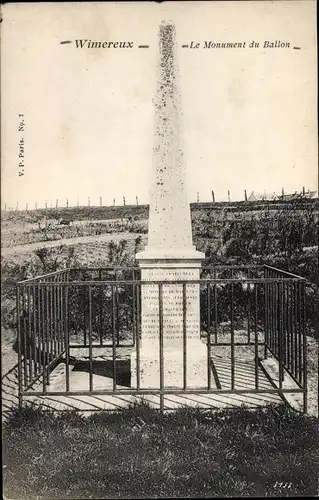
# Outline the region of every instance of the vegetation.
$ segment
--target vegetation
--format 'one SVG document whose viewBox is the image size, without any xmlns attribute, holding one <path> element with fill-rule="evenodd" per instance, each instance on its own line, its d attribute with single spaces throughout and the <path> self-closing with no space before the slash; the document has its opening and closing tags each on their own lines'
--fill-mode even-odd
<svg viewBox="0 0 319 500">
<path fill-rule="evenodd" d="M 318 225 L 317 203 L 313 202 L 303 203 L 298 201 L 289 203 L 239 204 L 192 205 L 192 222 L 194 239 L 198 249 L 206 253 L 205 265 L 232 263 L 241 265 L 266 263 L 302 276 L 308 279 L 307 289 L 306 314 L 310 333 L 315 335 L 316 317 L 316 298 L 318 294 L 318 261 L 317 257 Z M 3 234 L 4 246 L 17 244 L 16 241 L 31 242 L 45 240 L 112 233 L 123 233 L 123 239 L 119 241 L 85 243 L 70 245 L 62 244 L 53 248 L 43 247 L 29 252 L 24 260 L 2 257 L 2 306 L 3 326 L 14 328 L 15 296 L 15 283 L 25 278 L 68 267 L 96 267 L 110 265 L 134 265 L 134 254 L 143 247 L 143 235 L 147 230 L 147 206 L 128 207 L 81 207 L 70 209 L 51 209 L 46 212 L 50 218 L 48 225 L 43 222 L 43 211 L 33 211 L 26 213 L 9 212 L 5 214 Z M 224 289 L 219 292 L 219 301 L 224 304 L 222 308 L 223 316 L 220 320 L 226 321 L 229 317 L 229 289 Z M 241 308 L 246 298 L 247 292 L 237 290 L 235 295 Z M 129 241 L 124 234 L 131 232 L 135 233 L 135 238 Z M 58 222 L 62 219 L 73 224 L 60 226 Z M 238 309 L 238 318 L 243 314 Z M 124 301 L 125 295 L 122 289 L 121 293 Z M 201 298 L 205 302 L 205 292 Z M 129 293 L 128 301 L 133 299 Z M 124 316 L 129 317 L 126 310 Z"/>
<path fill-rule="evenodd" d="M 302 269 L 303 274 L 309 281 L 314 282 L 318 273 L 317 260 L 311 249 L 316 250 L 318 243 L 318 206 L 314 203 L 301 208 L 297 202 L 287 205 L 283 205 L 281 209 L 272 210 L 270 205 L 267 210 L 236 213 L 226 210 L 218 212 L 211 210 L 202 211 L 196 210 L 193 215 L 193 235 L 197 239 L 202 251 L 205 251 L 207 264 L 223 263 L 231 261 L 240 264 L 272 263 L 280 262 L 285 269 L 292 272 Z M 301 265 L 306 262 L 306 266 Z"/>
<path fill-rule="evenodd" d="M 307 279 L 306 296 L 306 315 L 309 334 L 318 336 L 317 322 L 318 292 L 318 203 L 310 203 L 306 205 L 300 205 L 300 202 L 296 201 L 288 204 L 282 204 L 274 210 L 270 203 L 265 210 L 241 212 L 240 216 L 233 210 L 224 209 L 219 212 L 211 210 L 196 210 L 193 215 L 193 233 L 199 249 L 205 252 L 206 257 L 205 264 L 210 265 L 222 264 L 253 265 L 267 264 L 303 277 Z"/>
<path fill-rule="evenodd" d="M 8 421 L 4 424 L 3 435 L 4 491 L 6 498 L 43 500 L 48 499 L 100 498 L 231 497 L 274 497 L 315 496 L 317 492 L 317 473 L 319 462 L 317 420 L 296 413 L 284 406 L 272 406 L 252 412 L 241 408 L 216 412 L 186 408 L 162 414 L 143 403 L 133 405 L 128 409 L 110 413 L 104 412 L 85 418 L 72 411 L 60 414 L 31 407 L 13 411 Z"/>
<path fill-rule="evenodd" d="M 4 328 L 14 328 L 16 324 L 16 286 L 17 282 L 33 277 L 68 267 L 75 263 L 74 254 L 74 247 L 68 247 L 63 244 L 53 249 L 44 247 L 37 250 L 28 255 L 28 260 L 20 262 L 15 259 L 7 259 L 2 256 L 1 263 L 2 278 L 1 297 L 1 308 L 2 324 Z"/>
</svg>

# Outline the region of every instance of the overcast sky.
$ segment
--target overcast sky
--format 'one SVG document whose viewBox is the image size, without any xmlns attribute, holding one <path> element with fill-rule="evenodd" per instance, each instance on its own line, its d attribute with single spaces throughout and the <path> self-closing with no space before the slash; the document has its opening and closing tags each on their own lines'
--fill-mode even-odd
<svg viewBox="0 0 319 500">
<path fill-rule="evenodd" d="M 43 206 L 59 197 L 59 204 L 86 204 L 90 195 L 92 204 L 98 204 L 101 195 L 105 204 L 122 203 L 123 194 L 127 203 L 148 202 L 152 164 L 153 104 L 156 76 L 158 24 L 163 20 L 172 20 L 176 26 L 183 112 L 182 128 L 190 201 L 194 201 L 198 191 L 202 201 L 211 199 L 212 188 L 217 200 L 227 199 L 228 188 L 233 199 L 243 199 L 244 191 L 280 192 L 283 185 L 287 193 L 305 187 L 317 190 L 316 45 L 315 2 L 195 2 L 159 4 L 8 4 L 3 6 L 1 78 L 2 107 L 2 206 L 24 208 L 25 204 Z M 74 40 L 82 38 L 94 41 L 133 41 L 134 49 L 76 48 Z M 221 42 L 246 42 L 246 48 L 222 49 L 203 49 L 204 41 Z M 24 139 L 24 175 L 19 178 L 18 159 L 20 138 Z M 291 43 L 289 48 L 263 48 L 265 40 Z M 19 113 L 24 115 L 25 132 L 18 132 Z M 181 48 L 192 41 L 200 42 L 200 49 Z M 252 41 L 261 43 L 258 48 L 248 48 Z M 149 45 L 148 49 L 137 48 L 140 43 Z M 71 44 L 59 44 L 65 40 L 72 40 Z"/>
</svg>

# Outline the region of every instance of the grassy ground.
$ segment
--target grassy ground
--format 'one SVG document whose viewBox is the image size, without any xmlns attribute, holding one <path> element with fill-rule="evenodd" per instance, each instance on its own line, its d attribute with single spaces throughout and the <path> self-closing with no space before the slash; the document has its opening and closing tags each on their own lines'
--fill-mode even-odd
<svg viewBox="0 0 319 500">
<path fill-rule="evenodd" d="M 282 406 L 270 407 L 252 412 L 243 409 L 214 412 L 205 412 L 195 409 L 183 409 L 162 415 L 142 404 L 118 413 L 99 413 L 85 419 L 73 412 L 58 415 L 30 408 L 14 411 L 3 430 L 4 491 L 6 498 L 17 500 L 59 498 L 117 498 L 176 497 L 289 496 L 315 496 L 318 492 L 317 474 L 319 454 L 318 445 L 317 420 L 294 412 Z"/>
</svg>

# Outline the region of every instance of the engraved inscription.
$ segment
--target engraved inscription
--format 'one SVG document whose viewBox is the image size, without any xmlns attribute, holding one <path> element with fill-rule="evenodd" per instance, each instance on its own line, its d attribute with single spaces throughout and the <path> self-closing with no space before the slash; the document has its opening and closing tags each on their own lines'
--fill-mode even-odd
<svg viewBox="0 0 319 500">
<path fill-rule="evenodd" d="M 184 325 L 183 302 L 183 283 L 173 284 L 163 284 L 162 288 L 163 304 L 162 302 L 163 314 L 162 320 L 163 326 L 163 336 L 165 345 L 168 345 L 166 341 L 171 340 L 182 340 L 185 327 L 186 335 L 187 339 L 199 338 L 200 334 L 199 329 L 199 284 L 186 283 L 185 306 L 185 325 Z M 159 330 L 160 326 L 159 315 L 159 285 L 155 284 L 145 285 L 142 286 L 142 339 L 154 340 L 159 339 Z M 164 281 L 199 280 L 199 269 L 143 269 L 141 278 L 145 281 L 155 281 L 159 280 Z"/>
</svg>

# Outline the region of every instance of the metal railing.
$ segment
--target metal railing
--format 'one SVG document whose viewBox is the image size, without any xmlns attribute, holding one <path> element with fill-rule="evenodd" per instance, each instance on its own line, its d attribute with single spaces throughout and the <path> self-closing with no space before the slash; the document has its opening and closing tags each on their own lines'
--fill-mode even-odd
<svg viewBox="0 0 319 500">
<path fill-rule="evenodd" d="M 26 396 L 46 395 L 49 390 L 51 371 L 62 361 L 65 365 L 65 387 L 63 391 L 50 391 L 50 395 L 82 395 L 155 394 L 160 395 L 162 409 L 164 394 L 264 394 L 303 393 L 303 411 L 307 412 L 307 364 L 305 318 L 305 279 L 269 266 L 215 266 L 211 268 L 202 268 L 200 280 L 141 281 L 141 268 L 114 267 L 77 269 L 68 269 L 23 281 L 17 284 L 19 401 Z M 141 382 L 142 290 L 144 285 L 155 285 L 157 289 L 158 311 L 158 360 L 159 374 L 157 387 L 144 387 Z M 165 343 L 167 334 L 163 320 L 165 315 L 163 301 L 166 286 L 176 286 L 181 298 L 180 320 L 179 324 L 182 354 L 182 383 L 180 387 L 168 387 L 165 382 Z M 206 378 L 201 387 L 195 389 L 189 386 L 188 379 L 189 346 L 187 315 L 187 295 L 189 285 L 198 285 L 200 300 L 199 318 L 202 343 L 206 344 Z M 88 349 L 88 361 L 89 383 L 87 390 L 73 391 L 70 385 L 70 367 L 74 361 L 69 352 L 77 349 Z M 101 348 L 111 350 L 112 378 L 112 389 L 94 389 L 94 351 Z M 136 353 L 136 387 L 124 386 L 117 382 L 119 370 L 118 351 L 123 348 L 127 348 Z M 237 386 L 237 350 L 245 346 L 252 350 L 253 384 L 248 387 Z M 226 385 L 220 382 L 212 358 L 216 347 L 228 348 L 229 362 L 229 381 Z M 270 356 L 275 359 L 279 366 L 278 385 L 274 383 L 261 361 Z M 261 373 L 266 375 L 272 386 L 265 388 L 260 382 Z M 285 386 L 284 381 L 288 374 L 295 383 L 293 388 Z"/>
<path fill-rule="evenodd" d="M 21 405 L 23 391 L 28 391 L 38 380 L 42 379 L 43 392 L 46 392 L 46 387 L 49 383 L 49 374 L 63 357 L 68 350 L 68 289 L 65 285 L 68 281 L 68 269 L 26 280 L 17 286 L 17 329 L 18 351 L 18 368 L 19 400 Z"/>
<path fill-rule="evenodd" d="M 265 357 L 268 352 L 278 359 L 279 367 L 279 387 L 282 388 L 285 373 L 286 371 L 298 385 L 306 388 L 307 384 L 307 365 L 305 315 L 305 296 L 306 280 L 287 272 L 269 266 L 265 266 L 265 342 Z"/>
</svg>

